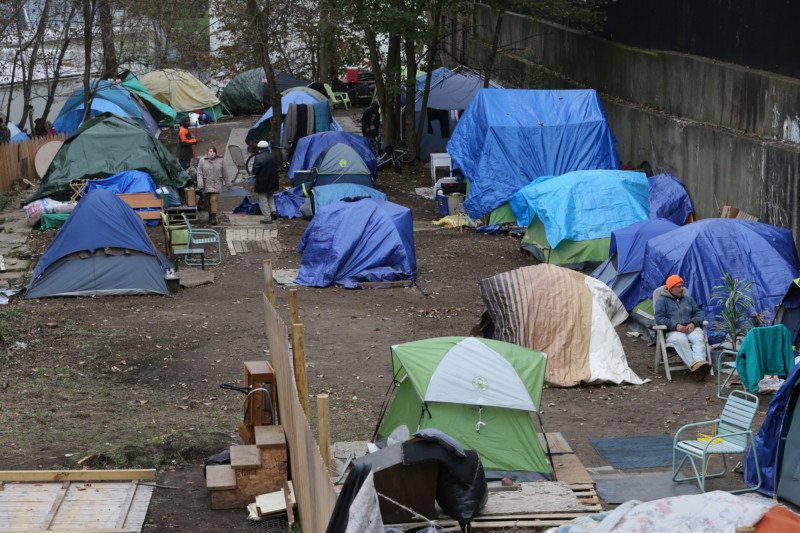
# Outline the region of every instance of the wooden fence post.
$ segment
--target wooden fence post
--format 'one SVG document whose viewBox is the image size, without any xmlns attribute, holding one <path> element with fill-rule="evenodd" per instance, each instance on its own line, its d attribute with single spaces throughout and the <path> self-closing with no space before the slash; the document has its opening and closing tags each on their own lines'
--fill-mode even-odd
<svg viewBox="0 0 800 533">
<path fill-rule="evenodd" d="M 295 379 L 299 398 L 307 419 L 309 418 L 309 408 L 308 391 L 306 370 L 304 344 L 304 328 L 302 324 L 292 324 L 291 329 L 292 345 Z"/>
<path fill-rule="evenodd" d="M 329 399 L 328 394 L 318 394 L 317 399 L 318 440 L 319 446 L 322 458 L 326 466 L 330 467 L 330 444 L 328 411 L 329 405 Z"/>
<path fill-rule="evenodd" d="M 265 259 L 263 262 L 263 267 L 265 279 L 267 297 L 271 305 L 277 310 L 277 306 L 275 296 L 273 273 L 272 269 L 271 260 Z"/>
<path fill-rule="evenodd" d="M 297 297 L 297 289 L 290 289 L 289 293 L 290 309 L 290 324 L 300 323 L 299 318 L 299 307 Z"/>
</svg>

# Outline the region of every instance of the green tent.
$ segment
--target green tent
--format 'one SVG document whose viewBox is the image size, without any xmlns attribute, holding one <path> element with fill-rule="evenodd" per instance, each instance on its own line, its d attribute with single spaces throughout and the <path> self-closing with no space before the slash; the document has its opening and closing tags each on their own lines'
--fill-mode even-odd
<svg viewBox="0 0 800 533">
<path fill-rule="evenodd" d="M 176 158 L 157 139 L 131 119 L 120 117 L 111 113 L 102 113 L 82 124 L 63 144 L 55 156 L 42 180 L 40 187 L 27 201 L 31 201 L 48 196 L 58 191 L 68 191 L 70 182 L 78 180 L 103 179 L 126 170 L 139 170 L 149 174 L 157 186 L 181 187 L 189 180 L 189 176 L 180 166 Z"/>
<path fill-rule="evenodd" d="M 157 122 L 171 122 L 175 120 L 177 115 L 175 110 L 168 105 L 159 101 L 150 94 L 133 74 L 129 73 L 123 82 L 122 85 L 137 96 Z"/>
<path fill-rule="evenodd" d="M 488 225 L 505 224 L 509 224 L 516 225 L 517 221 L 512 209 L 507 202 L 491 211 L 489 215 Z"/>
<path fill-rule="evenodd" d="M 379 446 L 407 440 L 419 428 L 436 428 L 453 437 L 464 447 L 479 452 L 488 479 L 507 477 L 521 481 L 554 480 L 552 467 L 547 461 L 531 417 L 540 405 L 547 357 L 540 352 L 504 342 L 474 337 L 442 337 L 406 343 L 391 347 L 396 395 L 380 426 L 377 441 Z"/>
<path fill-rule="evenodd" d="M 535 215 L 521 242 L 520 248 L 540 262 L 578 270 L 593 269 L 608 258 L 610 246 L 610 237 L 580 241 L 563 240 L 553 249 L 547 240 L 544 223 Z"/>
</svg>

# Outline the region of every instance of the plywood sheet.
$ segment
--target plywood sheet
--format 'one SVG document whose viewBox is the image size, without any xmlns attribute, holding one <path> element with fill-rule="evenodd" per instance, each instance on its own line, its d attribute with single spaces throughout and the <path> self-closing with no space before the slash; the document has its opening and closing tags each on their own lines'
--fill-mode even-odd
<svg viewBox="0 0 800 533">
<path fill-rule="evenodd" d="M 548 513 L 570 511 L 584 511 L 584 506 L 573 492 L 568 483 L 560 482 L 524 482 L 520 484 L 520 491 L 489 492 L 487 503 L 483 509 L 479 512 L 479 516 L 514 515 L 520 515 L 538 513 Z"/>
</svg>

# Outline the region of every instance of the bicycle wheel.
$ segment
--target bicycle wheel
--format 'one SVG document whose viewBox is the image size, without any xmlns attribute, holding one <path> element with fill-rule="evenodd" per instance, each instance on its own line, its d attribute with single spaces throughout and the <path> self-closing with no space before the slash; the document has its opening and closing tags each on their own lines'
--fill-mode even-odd
<svg viewBox="0 0 800 533">
<path fill-rule="evenodd" d="M 397 153 L 396 157 L 401 163 L 406 164 L 412 161 L 408 148 L 406 140 L 402 140 L 395 149 Z"/>
<path fill-rule="evenodd" d="M 247 159 L 245 165 L 248 176 L 253 174 L 253 163 L 255 158 L 257 154 L 255 153 L 250 155 Z"/>
</svg>

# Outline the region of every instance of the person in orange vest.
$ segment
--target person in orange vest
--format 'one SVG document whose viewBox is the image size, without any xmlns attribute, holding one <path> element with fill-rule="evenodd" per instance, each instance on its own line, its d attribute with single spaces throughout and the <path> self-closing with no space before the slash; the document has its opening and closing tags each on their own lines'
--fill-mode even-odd
<svg viewBox="0 0 800 533">
<path fill-rule="evenodd" d="M 194 148 L 196 147 L 197 139 L 193 137 L 189 128 L 190 124 L 190 120 L 188 116 L 184 116 L 181 120 L 179 134 L 178 159 L 181 166 L 184 170 L 188 170 L 189 167 L 194 156 Z"/>
</svg>

